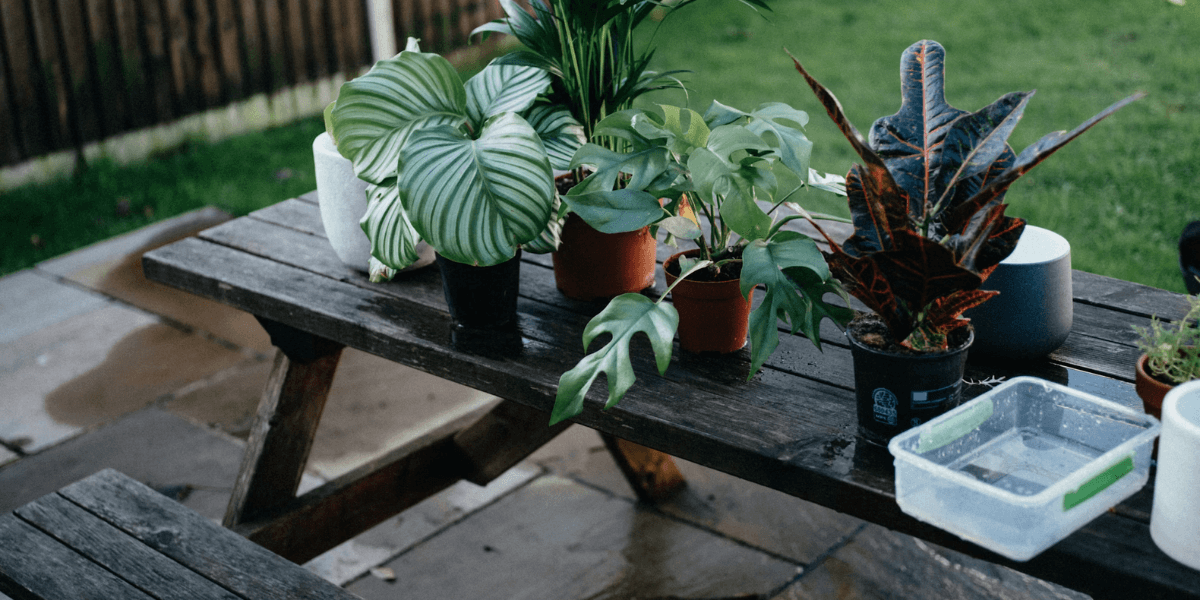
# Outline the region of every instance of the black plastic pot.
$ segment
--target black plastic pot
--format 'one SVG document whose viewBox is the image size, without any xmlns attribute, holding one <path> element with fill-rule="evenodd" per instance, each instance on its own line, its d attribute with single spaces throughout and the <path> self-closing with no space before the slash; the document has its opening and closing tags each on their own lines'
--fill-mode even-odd
<svg viewBox="0 0 1200 600">
<path fill-rule="evenodd" d="M 444 295 L 452 318 L 461 326 L 474 329 L 499 329 L 515 324 L 519 281 L 521 253 L 519 249 L 514 259 L 493 266 L 478 267 L 449 260 L 438 254 L 436 258 L 442 277 Z"/>
<path fill-rule="evenodd" d="M 860 435 L 873 442 L 886 445 L 893 436 L 942 414 L 960 403 L 963 376 L 969 347 L 974 340 L 974 331 L 969 331 L 966 341 L 948 351 L 920 354 L 905 354 L 882 351 L 861 343 L 848 329 L 846 335 L 850 342 L 854 366 L 856 402 Z"/>
</svg>

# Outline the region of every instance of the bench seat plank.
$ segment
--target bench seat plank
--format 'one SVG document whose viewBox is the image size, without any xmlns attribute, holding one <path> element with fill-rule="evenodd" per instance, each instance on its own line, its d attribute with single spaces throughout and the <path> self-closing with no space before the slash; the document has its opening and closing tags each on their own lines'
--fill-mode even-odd
<svg viewBox="0 0 1200 600">
<path fill-rule="evenodd" d="M 18 517 L 68 546 L 119 577 L 156 598 L 170 598 L 204 600 L 236 600 L 240 597 L 161 554 L 57 494 L 49 494 L 14 511 Z"/>
<path fill-rule="evenodd" d="M 59 494 L 159 553 L 174 560 L 199 574 L 248 599 L 283 598 L 313 600 L 345 600 L 354 596 L 296 565 L 213 523 L 191 510 L 109 468 L 60 490 Z"/>
<path fill-rule="evenodd" d="M 0 515 L 0 592 L 16 600 L 32 600 L 70 598 L 85 600 L 109 600 L 113 599 L 154 600 L 149 596 L 47 534 L 20 520 L 12 514 Z"/>
</svg>

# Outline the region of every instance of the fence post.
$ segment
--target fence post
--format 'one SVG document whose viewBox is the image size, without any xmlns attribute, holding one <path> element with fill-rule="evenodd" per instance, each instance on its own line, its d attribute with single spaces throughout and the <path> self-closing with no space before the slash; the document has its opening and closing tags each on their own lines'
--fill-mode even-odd
<svg viewBox="0 0 1200 600">
<path fill-rule="evenodd" d="M 368 21 L 371 43 L 373 62 L 392 57 L 397 53 L 396 34 L 394 27 L 392 0 L 367 0 L 368 10 Z"/>
</svg>

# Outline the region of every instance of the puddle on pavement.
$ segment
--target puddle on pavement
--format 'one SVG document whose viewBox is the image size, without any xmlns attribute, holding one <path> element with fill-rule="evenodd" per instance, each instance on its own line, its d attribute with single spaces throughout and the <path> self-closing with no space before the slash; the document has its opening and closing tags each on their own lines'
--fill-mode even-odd
<svg viewBox="0 0 1200 600">
<path fill-rule="evenodd" d="M 194 228 L 169 230 L 149 240 L 136 250 L 117 258 L 101 259 L 63 274 L 68 279 L 153 313 L 162 315 L 240 346 L 266 353 L 272 350 L 269 339 L 252 315 L 244 312 L 175 288 L 147 280 L 142 269 L 142 254 L 193 235 L 215 223 L 208 222 Z"/>
<path fill-rule="evenodd" d="M 247 359 L 242 354 L 159 322 L 132 331 L 111 347 L 104 361 L 89 371 L 61 385 L 45 396 L 45 411 L 52 419 L 63 424 L 84 427 L 106 421 L 138 409 L 197 380 L 205 378 Z"/>
</svg>

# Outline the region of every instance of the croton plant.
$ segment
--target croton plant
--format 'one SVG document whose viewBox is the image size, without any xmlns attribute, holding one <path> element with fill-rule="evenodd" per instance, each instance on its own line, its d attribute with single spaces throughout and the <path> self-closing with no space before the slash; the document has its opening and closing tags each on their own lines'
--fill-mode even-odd
<svg viewBox="0 0 1200 600">
<path fill-rule="evenodd" d="M 901 59 L 902 103 L 898 113 L 876 120 L 866 141 L 847 119 L 838 100 L 794 59 L 795 65 L 865 164 L 854 164 L 846 178 L 846 190 L 855 232 L 841 246 L 822 232 L 830 243 L 829 265 L 835 278 L 884 321 L 895 341 L 914 350 L 945 350 L 949 332 L 968 324 L 962 313 L 999 293 L 978 289 L 995 267 L 1014 250 L 1025 224 L 1022 219 L 1005 216 L 1004 196 L 1009 186 L 1045 158 L 1112 113 L 1144 95 L 1140 92 L 1115 103 L 1071 131 L 1052 132 L 1018 154 L 1006 143 L 1034 91 L 1009 93 L 974 114 L 949 106 L 944 97 L 944 48 L 936 42 L 925 40 L 906 48 Z"/>
</svg>

